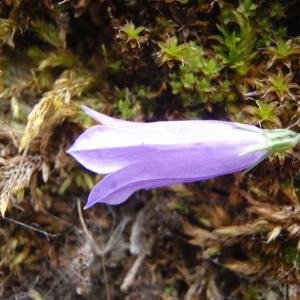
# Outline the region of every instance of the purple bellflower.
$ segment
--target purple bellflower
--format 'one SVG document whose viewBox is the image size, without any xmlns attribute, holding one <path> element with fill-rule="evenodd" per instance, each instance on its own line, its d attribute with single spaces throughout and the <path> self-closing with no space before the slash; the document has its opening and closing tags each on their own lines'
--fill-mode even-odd
<svg viewBox="0 0 300 300">
<path fill-rule="evenodd" d="M 300 140 L 300 135 L 290 130 L 285 129 L 267 130 L 244 124 L 212 120 L 164 121 L 148 123 L 131 122 L 112 118 L 97 112 L 87 107 L 83 107 L 84 112 L 102 125 L 93 126 L 76 139 L 74 144 L 67 152 L 86 168 L 96 173 L 108 175 L 93 188 L 90 194 L 85 209 L 97 203 L 103 203 L 114 205 L 124 202 L 137 190 L 155 188 L 182 183 L 200 181 L 216 177 L 221 175 L 230 174 L 251 168 L 273 153 L 283 151 L 294 147 Z"/>
</svg>

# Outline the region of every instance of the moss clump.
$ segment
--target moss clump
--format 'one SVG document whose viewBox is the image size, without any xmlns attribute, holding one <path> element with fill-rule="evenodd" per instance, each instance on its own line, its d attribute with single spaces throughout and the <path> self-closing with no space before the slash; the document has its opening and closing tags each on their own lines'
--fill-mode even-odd
<svg viewBox="0 0 300 300">
<path fill-rule="evenodd" d="M 299 132 L 299 61 L 300 51 L 299 28 L 299 3 L 295 1 L 222 0 L 174 1 L 45 1 L 5 0 L 0 3 L 0 211 L 2 215 L 0 237 L 0 299 L 9 299 L 27 296 L 36 299 L 75 298 L 132 299 L 171 298 L 178 299 L 222 299 L 228 296 L 237 299 L 283 299 L 284 290 L 292 291 L 290 297 L 299 298 L 298 252 L 299 248 L 299 150 L 275 156 L 245 175 L 239 174 L 201 183 L 150 192 L 142 192 L 129 202 L 119 207 L 109 208 L 98 206 L 82 214 L 79 203 L 86 199 L 88 190 L 100 179 L 80 168 L 65 152 L 75 138 L 93 123 L 79 108 L 83 104 L 108 114 L 132 120 L 147 121 L 197 118 L 231 120 L 271 128 L 290 128 Z M 128 274 L 137 254 L 141 262 L 134 281 L 128 282 Z"/>
</svg>

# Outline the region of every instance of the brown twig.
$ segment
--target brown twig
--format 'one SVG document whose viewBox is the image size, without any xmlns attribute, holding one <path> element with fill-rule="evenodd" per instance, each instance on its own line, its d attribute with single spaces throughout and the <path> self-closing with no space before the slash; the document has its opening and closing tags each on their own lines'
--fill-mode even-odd
<svg viewBox="0 0 300 300">
<path fill-rule="evenodd" d="M 130 287 L 133 283 L 139 269 L 144 260 L 151 250 L 154 242 L 154 238 L 151 238 L 145 245 L 143 249 L 137 257 L 129 271 L 127 273 L 120 288 L 122 292 L 127 292 Z"/>
<path fill-rule="evenodd" d="M 93 250 L 95 251 L 96 255 L 100 257 L 101 265 L 104 277 L 105 287 L 107 298 L 107 300 L 111 300 L 110 290 L 109 285 L 107 273 L 105 263 L 105 255 L 104 251 L 102 251 L 95 241 L 93 237 L 89 231 L 87 227 L 83 217 L 79 199 L 77 201 L 77 208 L 80 222 L 82 226 L 84 232 L 87 238 L 91 245 Z"/>
</svg>

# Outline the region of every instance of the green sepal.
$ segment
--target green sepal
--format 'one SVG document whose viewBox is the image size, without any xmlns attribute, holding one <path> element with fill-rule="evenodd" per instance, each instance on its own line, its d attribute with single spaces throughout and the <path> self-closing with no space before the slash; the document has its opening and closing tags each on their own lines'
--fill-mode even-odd
<svg viewBox="0 0 300 300">
<path fill-rule="evenodd" d="M 267 156 L 271 155 L 275 153 L 282 152 L 291 149 L 297 145 L 300 141 L 300 134 L 291 130 L 287 129 L 275 129 L 271 130 L 267 129 L 262 129 L 246 125 L 240 124 L 235 125 L 241 129 L 250 131 L 264 135 L 266 139 L 266 143 L 262 145 L 258 145 L 250 148 L 239 154 L 239 156 L 243 156 L 252 153 L 260 151 L 267 151 Z"/>
</svg>

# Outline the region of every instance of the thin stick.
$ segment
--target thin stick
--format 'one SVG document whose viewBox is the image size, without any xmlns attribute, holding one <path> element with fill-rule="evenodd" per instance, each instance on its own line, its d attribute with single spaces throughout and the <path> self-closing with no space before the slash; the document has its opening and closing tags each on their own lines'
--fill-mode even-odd
<svg viewBox="0 0 300 300">
<path fill-rule="evenodd" d="M 154 241 L 154 239 L 150 239 L 150 240 L 145 246 L 141 252 L 137 257 L 132 266 L 126 275 L 120 288 L 122 292 L 127 292 L 130 287 L 133 283 L 139 269 L 144 260 L 148 254 L 150 249 L 151 249 Z"/>
<path fill-rule="evenodd" d="M 100 256 L 101 264 L 101 265 L 103 272 L 104 277 L 105 287 L 107 298 L 107 300 L 111 300 L 110 291 L 109 286 L 107 273 L 105 263 L 105 256 L 103 252 L 97 244 L 94 239 L 92 235 L 89 231 L 83 217 L 79 199 L 77 199 L 77 208 L 80 222 L 82 226 L 84 232 L 97 256 Z"/>
<path fill-rule="evenodd" d="M 43 230 L 27 224 L 21 222 L 14 219 L 8 217 L 4 217 L 4 220 L 7 220 L 11 222 L 26 228 L 26 229 L 34 231 L 39 233 L 43 235 L 49 240 L 49 238 L 55 238 L 61 235 L 60 233 L 55 234 L 49 233 Z"/>
<path fill-rule="evenodd" d="M 97 255 L 102 256 L 102 251 L 97 244 L 89 231 L 83 217 L 79 199 L 77 199 L 77 207 L 79 219 L 82 226 L 82 228 L 91 245 L 93 249 Z"/>
</svg>

